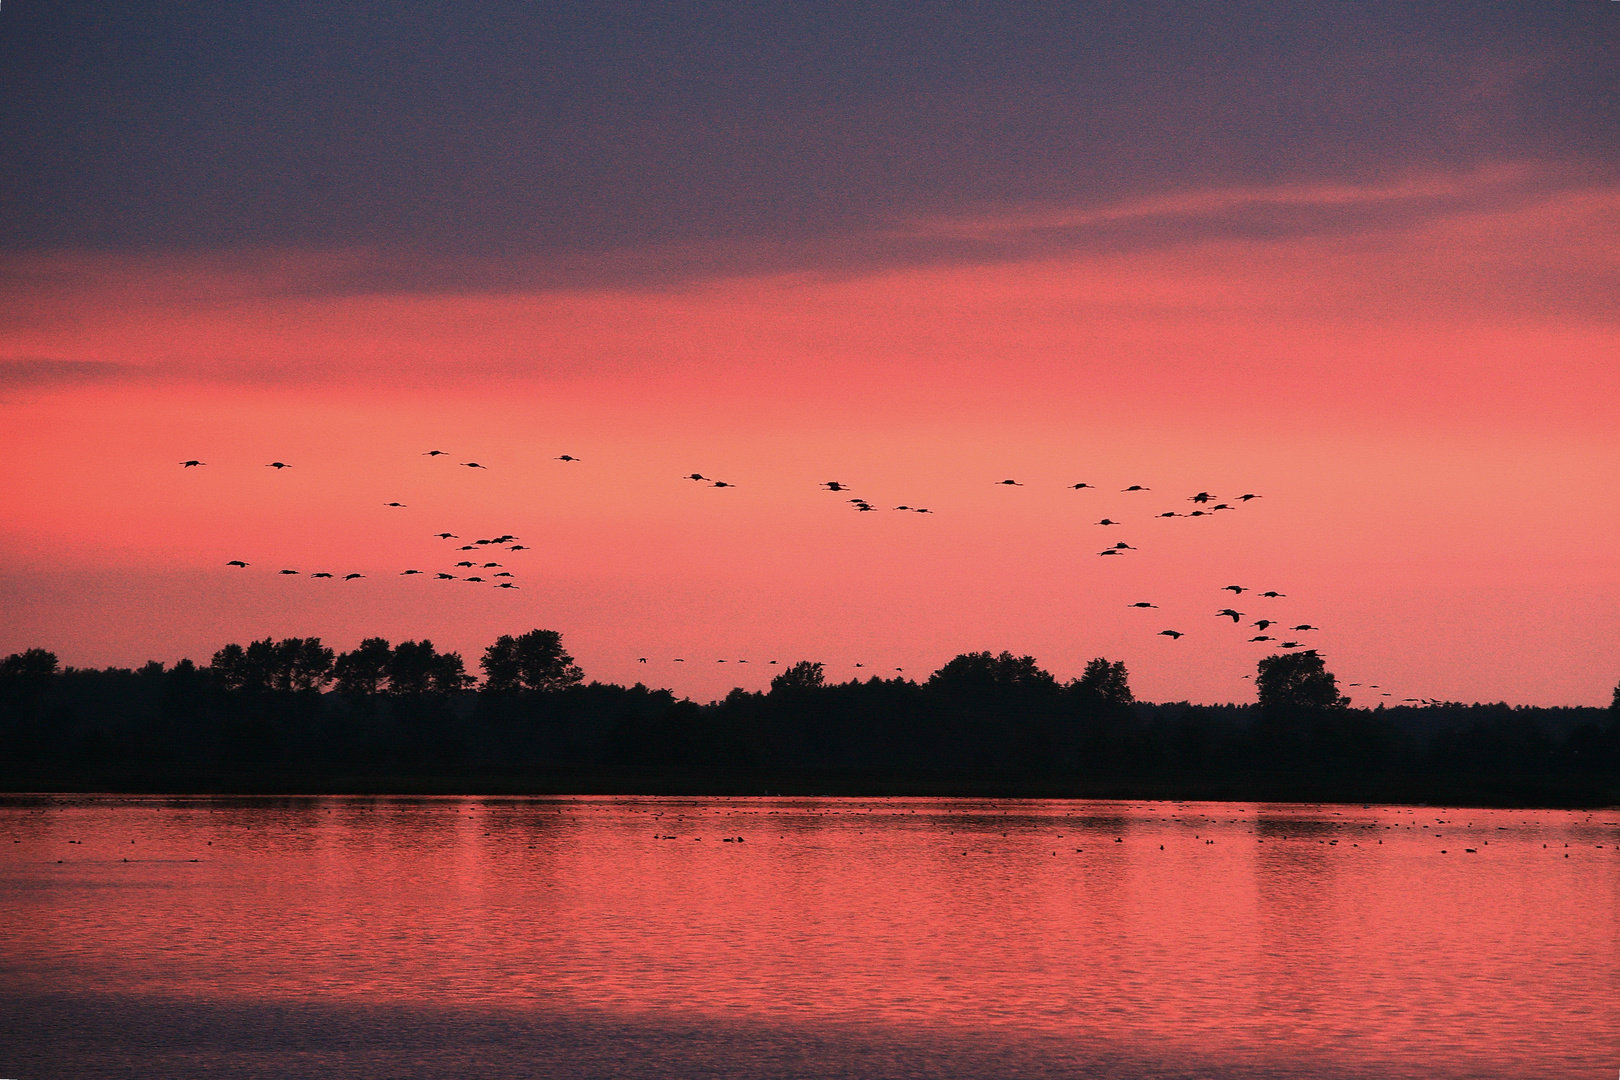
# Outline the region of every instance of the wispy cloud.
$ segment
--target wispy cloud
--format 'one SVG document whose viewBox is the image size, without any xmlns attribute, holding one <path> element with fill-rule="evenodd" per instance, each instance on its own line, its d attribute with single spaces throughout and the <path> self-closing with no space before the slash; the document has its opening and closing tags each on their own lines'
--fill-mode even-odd
<svg viewBox="0 0 1620 1080">
<path fill-rule="evenodd" d="M 0 357 L 0 386 L 31 386 L 69 385 L 112 381 L 140 375 L 143 370 L 140 366 L 105 361 L 57 359 L 34 357 Z"/>
</svg>

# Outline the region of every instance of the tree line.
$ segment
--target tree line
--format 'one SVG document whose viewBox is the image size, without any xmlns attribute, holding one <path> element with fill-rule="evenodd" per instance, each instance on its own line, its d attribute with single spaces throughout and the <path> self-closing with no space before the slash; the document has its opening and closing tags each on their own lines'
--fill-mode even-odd
<svg viewBox="0 0 1620 1080">
<path fill-rule="evenodd" d="M 13 777 L 33 768 L 113 764 L 318 773 L 336 770 L 609 770 L 703 775 L 813 771 L 954 778 L 1164 782 L 1263 775 L 1295 777 L 1579 778 L 1612 785 L 1620 775 L 1620 686 L 1611 708 L 1539 709 L 1494 704 L 1353 709 L 1319 654 L 1307 650 L 1260 659 L 1252 706 L 1137 702 L 1124 663 L 1096 657 L 1077 679 L 1061 682 L 1030 657 L 984 651 L 960 654 L 922 681 L 898 678 L 828 683 L 822 664 L 803 660 L 781 671 L 763 693 L 735 689 L 722 700 L 702 705 L 649 686 L 588 682 L 555 631 L 536 630 L 495 640 L 477 660 L 481 682 L 455 652 L 440 652 L 431 642 L 370 639 L 341 654 L 314 638 L 267 639 L 221 647 L 206 665 L 149 663 L 140 669 L 60 669 L 55 655 L 36 648 L 0 660 L 0 754 Z"/>
</svg>

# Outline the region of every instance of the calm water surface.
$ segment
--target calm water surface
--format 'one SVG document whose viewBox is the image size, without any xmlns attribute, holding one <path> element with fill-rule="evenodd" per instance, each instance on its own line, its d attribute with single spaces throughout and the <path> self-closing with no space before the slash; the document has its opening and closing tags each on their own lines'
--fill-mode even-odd
<svg viewBox="0 0 1620 1080">
<path fill-rule="evenodd" d="M 1331 806 L 886 799 L 497 799 L 12 797 L 0 800 L 0 1077 L 42 1077 L 1615 1077 L 1620 1062 L 1620 813 Z"/>
</svg>

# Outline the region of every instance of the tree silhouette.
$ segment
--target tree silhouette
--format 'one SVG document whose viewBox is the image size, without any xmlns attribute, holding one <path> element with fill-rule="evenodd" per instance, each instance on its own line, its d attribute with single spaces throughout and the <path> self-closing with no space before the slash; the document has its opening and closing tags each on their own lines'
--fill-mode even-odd
<svg viewBox="0 0 1620 1080">
<path fill-rule="evenodd" d="M 357 649 L 339 656 L 334 664 L 335 687 L 340 693 L 365 696 L 379 694 L 386 677 L 392 656 L 392 647 L 384 638 L 369 638 L 362 641 Z"/>
<path fill-rule="evenodd" d="M 800 691 L 821 688 L 824 683 L 824 665 L 819 662 L 800 661 L 771 679 L 770 688 L 772 693 Z"/>
<path fill-rule="evenodd" d="M 1006 650 L 998 655 L 985 651 L 958 655 L 932 674 L 927 682 L 930 687 L 947 691 L 960 690 L 971 692 L 1002 690 L 1056 689 L 1056 681 L 1052 675 L 1039 667 L 1032 656 L 1016 657 Z"/>
<path fill-rule="evenodd" d="M 333 679 L 334 650 L 323 646 L 319 637 L 285 639 L 277 644 L 275 660 L 276 689 L 302 693 L 319 691 Z"/>
<path fill-rule="evenodd" d="M 1618 721 L 1620 721 L 1620 684 L 1617 684 L 1614 690 L 1613 696 L 1610 708 L 1611 715 Z"/>
<path fill-rule="evenodd" d="M 262 693 L 271 691 L 290 692 L 313 692 L 324 688 L 333 678 L 334 651 L 323 646 L 319 637 L 306 638 L 290 638 L 277 642 L 269 638 L 251 642 L 246 648 L 234 643 L 225 646 L 214 654 L 210 665 L 220 685 L 228 690 Z"/>
<path fill-rule="evenodd" d="M 578 685 L 583 681 L 583 672 L 563 648 L 560 634 L 554 631 L 535 629 L 516 638 L 505 634 L 488 648 L 479 663 L 486 675 L 486 689 L 499 692 L 524 690 L 535 691 L 555 691 Z"/>
<path fill-rule="evenodd" d="M 1349 706 L 1350 698 L 1340 695 L 1335 676 L 1326 670 L 1324 661 L 1314 649 L 1297 653 L 1273 655 L 1258 661 L 1256 681 L 1259 705 L 1265 712 L 1319 711 L 1343 709 Z"/>
<path fill-rule="evenodd" d="M 8 655 L 0 664 L 0 706 L 21 711 L 31 708 L 44 693 L 57 673 L 58 659 L 53 653 L 41 648 L 31 648 L 22 653 Z"/>
<path fill-rule="evenodd" d="M 466 689 L 472 680 L 465 672 L 463 660 L 458 653 L 438 653 L 430 640 L 424 638 L 421 642 L 407 641 L 395 646 L 386 666 L 390 694 L 399 696 L 454 693 Z"/>
<path fill-rule="evenodd" d="M 1134 696 L 1128 684 L 1128 674 L 1122 661 L 1110 663 L 1106 658 L 1098 657 L 1088 663 L 1081 677 L 1074 685 L 1074 691 L 1083 704 L 1096 707 L 1118 708 L 1131 705 L 1134 701 Z"/>
</svg>

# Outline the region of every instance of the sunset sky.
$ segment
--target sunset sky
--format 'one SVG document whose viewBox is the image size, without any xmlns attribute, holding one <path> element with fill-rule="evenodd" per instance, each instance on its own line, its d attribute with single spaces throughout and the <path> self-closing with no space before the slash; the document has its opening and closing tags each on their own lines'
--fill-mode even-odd
<svg viewBox="0 0 1620 1080">
<path fill-rule="evenodd" d="M 1139 698 L 1251 701 L 1258 617 L 1321 628 L 1283 635 L 1318 647 L 1359 705 L 1413 698 L 1607 705 L 1620 662 L 1620 3 L 698 5 L 683 3 L 148 5 L 17 1 L 0 16 L 0 654 L 41 645 L 76 667 L 206 658 L 225 641 L 312 634 L 343 650 L 367 636 L 429 639 L 469 659 L 500 634 L 555 628 L 591 678 L 666 686 L 701 700 L 768 684 L 772 661 L 823 660 L 831 678 L 926 674 L 960 651 L 1009 648 L 1068 679 L 1096 655 L 1125 661 Z M 530 550 L 494 555 L 520 588 L 433 579 L 471 556 L 456 547 L 509 532 Z M 1238 508 L 1187 519 L 1201 490 Z"/>
</svg>

